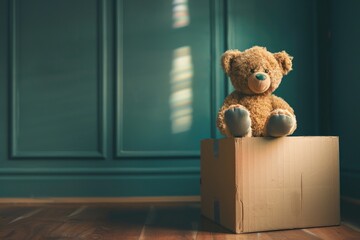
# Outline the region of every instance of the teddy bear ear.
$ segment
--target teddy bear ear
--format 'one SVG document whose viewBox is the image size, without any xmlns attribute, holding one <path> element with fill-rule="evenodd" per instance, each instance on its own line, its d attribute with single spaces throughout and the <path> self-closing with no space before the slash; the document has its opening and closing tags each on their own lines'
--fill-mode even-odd
<svg viewBox="0 0 360 240">
<path fill-rule="evenodd" d="M 228 50 L 222 55 L 221 62 L 223 68 L 226 74 L 229 75 L 231 68 L 232 63 L 235 58 L 235 57 L 239 56 L 241 52 L 238 50 Z"/>
<path fill-rule="evenodd" d="M 275 53 L 273 54 L 275 58 L 279 64 L 282 69 L 283 76 L 289 73 L 292 69 L 292 61 L 293 57 L 289 55 L 284 51 L 280 51 L 282 52 Z"/>
</svg>

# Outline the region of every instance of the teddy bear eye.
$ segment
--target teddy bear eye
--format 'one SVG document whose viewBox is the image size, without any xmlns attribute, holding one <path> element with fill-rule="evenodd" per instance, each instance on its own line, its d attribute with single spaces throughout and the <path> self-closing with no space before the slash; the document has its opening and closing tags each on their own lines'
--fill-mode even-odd
<svg viewBox="0 0 360 240">
<path fill-rule="evenodd" d="M 255 69 L 251 69 L 250 71 L 251 73 L 255 73 Z"/>
<path fill-rule="evenodd" d="M 265 69 L 265 73 L 269 73 L 269 70 L 267 69 Z"/>
</svg>

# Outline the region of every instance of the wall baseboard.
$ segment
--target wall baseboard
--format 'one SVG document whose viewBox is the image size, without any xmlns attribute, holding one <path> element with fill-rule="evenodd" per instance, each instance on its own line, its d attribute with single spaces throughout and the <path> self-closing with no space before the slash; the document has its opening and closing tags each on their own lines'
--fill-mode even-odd
<svg viewBox="0 0 360 240">
<path fill-rule="evenodd" d="M 34 203 L 55 203 L 59 204 L 66 203 L 83 203 L 87 204 L 108 203 L 114 203 L 112 204 L 121 203 L 164 203 L 187 202 L 200 202 L 200 196 L 163 196 L 159 197 L 74 197 L 52 198 L 0 198 L 0 204 L 16 204 L 27 203 L 25 204 Z"/>
<path fill-rule="evenodd" d="M 0 198 L 32 198 L 36 199 L 41 198 L 90 198 L 94 197 L 103 198 L 109 198 L 113 197 L 117 198 L 136 197 L 171 196 L 197 196 L 200 192 L 200 185 L 199 181 L 200 177 L 198 173 L 180 174 L 171 173 L 165 174 L 154 174 L 146 175 L 142 174 L 122 175 L 80 175 L 56 175 L 52 174 L 48 175 L 20 175 L 2 176 L 0 173 Z"/>
<path fill-rule="evenodd" d="M 359 205 L 360 208 L 360 199 L 358 199 L 350 197 L 345 196 L 341 196 L 341 201 L 342 201 L 346 203 L 350 203 L 355 205 Z"/>
</svg>

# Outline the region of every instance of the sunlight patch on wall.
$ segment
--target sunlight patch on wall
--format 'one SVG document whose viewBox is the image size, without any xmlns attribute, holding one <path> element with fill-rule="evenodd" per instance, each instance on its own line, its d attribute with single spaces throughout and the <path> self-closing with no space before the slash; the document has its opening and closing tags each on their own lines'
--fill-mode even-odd
<svg viewBox="0 0 360 240">
<path fill-rule="evenodd" d="M 190 17 L 188 7 L 188 0 L 173 0 L 173 28 L 180 28 L 189 25 L 190 21 Z"/>
<path fill-rule="evenodd" d="M 192 115 L 193 111 L 192 107 L 193 93 L 192 87 L 193 67 L 192 63 L 191 50 L 189 46 L 185 46 L 174 50 L 172 63 L 171 78 L 170 77 L 171 92 L 169 101 L 170 105 L 171 114 L 170 118 L 172 125 L 172 133 L 179 133 L 187 131 L 191 128 L 192 122 Z"/>
</svg>

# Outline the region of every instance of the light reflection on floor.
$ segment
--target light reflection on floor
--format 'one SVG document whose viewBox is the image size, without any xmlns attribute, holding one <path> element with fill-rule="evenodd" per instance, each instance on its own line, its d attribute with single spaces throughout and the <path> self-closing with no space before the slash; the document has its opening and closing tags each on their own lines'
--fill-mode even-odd
<svg viewBox="0 0 360 240">
<path fill-rule="evenodd" d="M 170 81 L 171 89 L 170 99 L 169 99 L 171 114 L 170 118 L 172 126 L 172 133 L 179 133 L 187 131 L 191 128 L 192 122 L 192 114 L 193 110 L 192 108 L 193 94 L 192 85 L 193 69 L 191 53 L 191 48 L 188 46 L 175 49 L 173 53 L 172 68 Z"/>
</svg>

